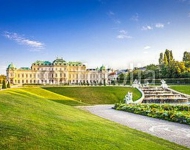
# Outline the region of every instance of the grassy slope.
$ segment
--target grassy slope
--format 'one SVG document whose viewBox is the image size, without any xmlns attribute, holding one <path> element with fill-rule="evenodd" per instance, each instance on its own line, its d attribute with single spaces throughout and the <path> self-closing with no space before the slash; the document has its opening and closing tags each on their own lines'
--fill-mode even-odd
<svg viewBox="0 0 190 150">
<path fill-rule="evenodd" d="M 171 88 L 182 93 L 184 93 L 190 95 L 190 85 L 174 85 L 169 87 Z"/>
<path fill-rule="evenodd" d="M 33 88 L 29 87 L 31 88 L 22 88 L 22 90 L 26 90 L 25 91 L 30 93 L 31 94 L 37 95 L 43 98 L 47 98 L 46 99 L 55 101 L 61 103 L 68 105 L 74 106 L 78 105 L 76 106 L 81 105 L 87 105 L 79 101 L 75 100 L 72 98 L 58 94 L 55 93 L 41 88 L 39 87 L 31 87 Z"/>
<path fill-rule="evenodd" d="M 141 97 L 141 93 L 136 89 L 127 87 L 110 87 L 106 86 L 108 87 L 49 87 L 43 88 L 49 91 L 57 93 L 68 97 L 72 97 L 72 98 L 85 103 L 92 104 L 112 104 L 121 101 L 123 101 L 124 97 L 127 93 L 128 91 L 133 92 L 133 99 L 136 100 L 140 98 Z"/>
<path fill-rule="evenodd" d="M 70 149 L 135 149 L 133 150 L 146 149 L 162 150 L 171 149 L 186 149 L 180 146 L 149 135 L 123 126 L 106 120 L 98 117 L 89 113 L 70 106 L 64 105 L 47 100 L 39 96 L 29 93 L 24 90 L 20 89 L 9 89 L 11 90 L 0 91 L 0 149 Z"/>
</svg>

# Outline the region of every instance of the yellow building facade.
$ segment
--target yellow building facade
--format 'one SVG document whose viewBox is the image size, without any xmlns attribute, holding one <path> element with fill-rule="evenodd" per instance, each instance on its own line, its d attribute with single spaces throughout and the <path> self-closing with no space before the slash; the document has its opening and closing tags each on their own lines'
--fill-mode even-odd
<svg viewBox="0 0 190 150">
<path fill-rule="evenodd" d="M 61 58 L 58 58 L 52 62 L 46 61 L 37 61 L 33 63 L 32 64 L 30 68 L 28 67 L 22 67 L 18 69 L 12 63 L 8 66 L 6 71 L 7 73 L 7 80 L 12 84 L 85 84 L 93 84 L 104 83 L 102 82 L 108 83 L 108 76 L 109 70 L 102 66 L 98 69 L 87 69 L 86 65 L 80 62 L 67 62 Z"/>
</svg>

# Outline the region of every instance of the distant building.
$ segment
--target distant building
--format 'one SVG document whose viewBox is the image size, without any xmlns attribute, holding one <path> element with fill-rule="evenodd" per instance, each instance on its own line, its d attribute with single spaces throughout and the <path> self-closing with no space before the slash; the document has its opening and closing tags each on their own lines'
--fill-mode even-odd
<svg viewBox="0 0 190 150">
<path fill-rule="evenodd" d="M 15 67 L 13 63 L 11 63 L 8 67 L 6 71 L 7 73 L 7 80 L 12 84 L 66 84 L 64 83 L 71 84 L 97 83 L 95 84 L 102 82 L 103 84 L 104 80 L 107 84 L 108 82 L 108 74 L 109 70 L 104 67 L 106 66 L 101 66 L 100 68 L 92 69 L 87 69 L 85 64 L 81 62 L 67 62 L 61 58 L 57 58 L 57 59 L 52 62 L 52 63 L 48 61 L 37 61 L 33 63 L 32 64 L 30 68 L 28 67 L 22 67 L 18 69 Z"/>
<path fill-rule="evenodd" d="M 119 75 L 123 73 L 124 74 L 128 73 L 130 71 L 127 69 L 123 69 L 121 70 L 116 70 L 110 73 L 109 73 L 108 77 L 108 81 L 111 83 L 113 81 L 117 81 Z"/>
</svg>

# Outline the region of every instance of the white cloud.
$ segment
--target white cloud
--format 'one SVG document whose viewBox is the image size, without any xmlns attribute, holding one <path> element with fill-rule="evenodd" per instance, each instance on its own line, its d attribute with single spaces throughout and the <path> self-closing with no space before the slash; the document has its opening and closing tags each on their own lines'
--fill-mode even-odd
<svg viewBox="0 0 190 150">
<path fill-rule="evenodd" d="M 157 28 L 164 28 L 164 24 L 160 23 L 156 23 L 155 26 Z"/>
<path fill-rule="evenodd" d="M 139 16 L 137 12 L 135 15 L 131 17 L 131 20 L 134 21 L 139 21 Z"/>
<path fill-rule="evenodd" d="M 131 39 L 132 37 L 128 35 L 123 35 L 121 34 L 116 37 L 119 39 Z"/>
<path fill-rule="evenodd" d="M 123 30 L 118 31 L 122 34 L 127 34 L 127 31 Z"/>
<path fill-rule="evenodd" d="M 12 40 L 16 41 L 18 44 L 24 45 L 34 48 L 38 49 L 42 49 L 44 48 L 44 44 L 38 41 L 28 39 L 23 36 L 20 35 L 16 33 L 4 32 L 4 36 L 9 39 Z"/>
<path fill-rule="evenodd" d="M 121 34 L 117 35 L 116 39 L 117 38 L 120 39 L 131 39 L 132 37 L 128 35 L 128 32 L 124 30 L 120 30 L 119 33 Z"/>
<path fill-rule="evenodd" d="M 148 46 L 146 46 L 145 45 L 144 50 L 150 49 L 152 47 Z"/>
<path fill-rule="evenodd" d="M 150 26 L 143 26 L 141 30 L 145 30 L 143 31 L 150 30 L 154 29 Z"/>
</svg>

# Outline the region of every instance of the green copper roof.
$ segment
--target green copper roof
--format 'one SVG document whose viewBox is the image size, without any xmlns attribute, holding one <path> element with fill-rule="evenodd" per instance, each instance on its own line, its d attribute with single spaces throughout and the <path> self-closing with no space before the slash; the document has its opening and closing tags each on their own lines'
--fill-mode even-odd
<svg viewBox="0 0 190 150">
<path fill-rule="evenodd" d="M 28 67 L 21 67 L 20 70 L 30 70 L 30 68 Z"/>
<path fill-rule="evenodd" d="M 56 58 L 58 59 L 54 60 L 52 64 L 55 65 L 66 65 L 67 64 L 66 61 L 61 58 Z"/>
<path fill-rule="evenodd" d="M 37 65 L 48 65 L 46 66 L 51 65 L 51 62 L 47 61 L 39 61 L 39 60 L 35 62 L 32 64 Z"/>
<path fill-rule="evenodd" d="M 100 72 L 101 71 L 106 69 L 104 65 L 103 64 L 100 68 Z"/>
<path fill-rule="evenodd" d="M 16 68 L 13 63 L 12 63 L 8 65 L 7 69 L 15 69 Z"/>
</svg>

